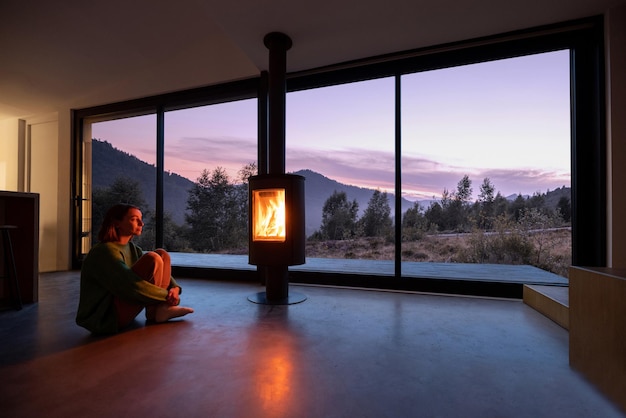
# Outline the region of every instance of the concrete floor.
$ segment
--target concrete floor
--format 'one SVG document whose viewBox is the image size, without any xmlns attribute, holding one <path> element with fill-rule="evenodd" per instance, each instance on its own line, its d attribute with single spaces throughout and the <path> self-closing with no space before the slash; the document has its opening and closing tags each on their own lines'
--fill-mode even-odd
<svg viewBox="0 0 626 418">
<path fill-rule="evenodd" d="M 41 274 L 39 303 L 20 310 L 0 312 L 0 417 L 21 417 L 413 417 L 623 417 L 621 412 L 568 365 L 568 332 L 518 300 L 503 300 L 303 286 L 291 286 L 292 292 L 304 293 L 309 299 L 300 304 L 288 306 L 254 305 L 246 297 L 265 289 L 253 284 L 182 279 L 184 304 L 195 308 L 195 314 L 161 325 L 146 325 L 140 317 L 130 330 L 111 337 L 96 338 L 74 324 L 78 290 L 78 272 Z"/>
</svg>

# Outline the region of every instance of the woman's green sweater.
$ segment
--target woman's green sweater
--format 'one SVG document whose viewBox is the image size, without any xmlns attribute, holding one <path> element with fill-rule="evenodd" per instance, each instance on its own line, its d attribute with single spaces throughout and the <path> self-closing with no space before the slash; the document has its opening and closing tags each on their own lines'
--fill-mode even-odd
<svg viewBox="0 0 626 418">
<path fill-rule="evenodd" d="M 118 331 L 117 317 L 113 301 L 115 296 L 132 303 L 140 305 L 147 305 L 166 301 L 168 291 L 142 279 L 131 270 L 131 266 L 142 256 L 142 249 L 130 242 L 125 245 L 109 242 L 96 244 L 90 251 L 83 262 L 80 283 L 80 299 L 76 319 L 76 323 L 94 333 L 114 333 Z M 172 277 L 169 288 L 180 287 Z"/>
</svg>

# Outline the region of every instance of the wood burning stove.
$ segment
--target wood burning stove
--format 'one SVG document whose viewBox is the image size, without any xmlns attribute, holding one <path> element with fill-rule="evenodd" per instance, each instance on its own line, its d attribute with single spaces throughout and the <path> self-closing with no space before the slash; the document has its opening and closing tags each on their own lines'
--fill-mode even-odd
<svg viewBox="0 0 626 418">
<path fill-rule="evenodd" d="M 253 302 L 269 304 L 291 304 L 301 302 L 307 298 L 303 295 L 295 293 L 289 296 L 288 279 L 288 266 L 305 264 L 305 220 L 304 177 L 285 173 L 285 136 L 286 52 L 292 45 L 290 38 L 285 34 L 274 32 L 264 37 L 264 42 L 269 51 L 269 76 L 267 93 L 268 123 L 267 139 L 261 134 L 259 140 L 259 175 L 250 177 L 249 182 L 249 263 L 257 266 L 257 270 L 266 286 L 266 291 L 247 298 Z"/>
<path fill-rule="evenodd" d="M 249 219 L 250 230 L 249 239 L 249 263 L 254 265 L 267 266 L 287 266 L 305 264 L 305 236 L 304 177 L 291 174 L 268 175 L 251 176 L 249 183 L 249 200 L 250 204 Z"/>
<path fill-rule="evenodd" d="M 290 174 L 274 175 L 268 174 L 251 177 L 249 183 L 249 200 L 250 204 L 249 217 L 250 232 L 249 237 L 249 263 L 257 266 L 262 280 L 266 286 L 266 292 L 255 297 L 253 301 L 272 304 L 288 304 L 304 300 L 298 295 L 289 296 L 288 283 L 288 266 L 305 264 L 305 236 L 304 177 Z"/>
</svg>

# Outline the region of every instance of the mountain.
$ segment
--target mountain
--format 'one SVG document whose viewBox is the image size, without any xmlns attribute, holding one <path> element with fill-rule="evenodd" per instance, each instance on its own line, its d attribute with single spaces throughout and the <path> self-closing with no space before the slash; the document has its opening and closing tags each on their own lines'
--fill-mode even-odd
<svg viewBox="0 0 626 418">
<path fill-rule="evenodd" d="M 118 176 L 127 177 L 139 182 L 143 195 L 150 209 L 154 209 L 156 197 L 156 171 L 155 166 L 140 160 L 134 156 L 113 147 L 110 143 L 93 139 L 92 144 L 92 181 L 93 188 L 109 187 Z M 294 173 L 305 177 L 306 221 L 306 234 L 310 235 L 321 226 L 323 204 L 334 191 L 345 192 L 349 201 L 356 200 L 359 206 L 359 217 L 365 210 L 375 190 L 342 184 L 311 170 L 301 170 Z M 184 215 L 186 211 L 188 192 L 195 183 L 175 173 L 164 173 L 164 199 L 165 211 L 171 214 L 174 221 L 181 226 L 184 222 Z M 402 198 L 402 212 L 413 206 L 412 202 Z M 388 194 L 392 217 L 394 213 L 394 194 Z"/>
<path fill-rule="evenodd" d="M 545 196 L 544 204 L 548 207 L 553 208 L 557 208 L 559 200 L 563 197 L 565 197 L 571 202 L 571 188 L 563 186 L 552 191 L 548 191 Z"/>
<path fill-rule="evenodd" d="M 109 187 L 117 177 L 124 176 L 138 181 L 150 210 L 154 208 L 154 203 L 156 199 L 156 171 L 155 166 L 140 160 L 134 156 L 113 147 L 110 143 L 93 139 L 92 145 L 92 176 L 93 188 L 104 187 Z M 363 214 L 375 190 L 343 184 L 311 170 L 305 169 L 292 173 L 305 177 L 306 223 L 305 227 L 307 236 L 319 229 L 321 224 L 323 205 L 334 191 L 345 192 L 349 201 L 356 200 L 359 206 L 359 217 Z M 170 214 L 175 223 L 183 225 L 187 205 L 188 191 L 194 186 L 193 182 L 175 173 L 164 173 L 164 199 L 165 211 Z M 556 207 L 558 201 L 561 196 L 570 197 L 570 188 L 563 187 L 546 193 L 545 204 L 549 207 Z M 412 207 L 414 203 L 402 198 L 402 213 Z M 389 193 L 388 200 L 393 218 L 395 204 L 394 195 Z M 433 201 L 420 201 L 420 205 L 425 209 Z M 508 198 L 516 199 L 517 195 L 513 195 Z"/>
<path fill-rule="evenodd" d="M 119 177 L 127 177 L 138 182 L 143 193 L 143 198 L 147 202 L 149 210 L 154 210 L 156 199 L 156 167 L 141 160 L 132 155 L 115 148 L 109 142 L 93 139 L 92 144 L 92 185 L 93 189 L 108 187 Z M 188 192 L 195 183 L 175 173 L 166 173 L 164 175 L 164 212 L 171 214 L 174 222 L 181 225 L 185 222 L 184 215 L 186 211 Z"/>
<path fill-rule="evenodd" d="M 548 208 L 554 209 L 558 207 L 559 200 L 563 197 L 567 198 L 571 203 L 571 188 L 569 187 L 562 186 L 551 191 L 549 190 L 542 195 L 544 199 L 544 206 Z M 505 198 L 510 202 L 516 201 L 518 194 L 511 194 Z M 529 195 L 521 195 L 525 199 L 529 199 L 533 196 Z"/>
</svg>

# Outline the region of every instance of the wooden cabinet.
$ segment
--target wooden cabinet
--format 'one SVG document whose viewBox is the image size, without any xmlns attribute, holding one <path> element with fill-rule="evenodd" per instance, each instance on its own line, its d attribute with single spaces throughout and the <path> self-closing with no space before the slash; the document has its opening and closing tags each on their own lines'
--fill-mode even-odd
<svg viewBox="0 0 626 418">
<path fill-rule="evenodd" d="M 580 372 L 626 412 L 626 269 L 571 267 L 569 277 L 570 365 Z"/>
<path fill-rule="evenodd" d="M 23 303 L 38 302 L 39 251 L 39 194 L 18 192 L 0 191 L 0 225 L 13 225 L 18 227 L 10 231 L 13 247 L 20 292 Z M 4 279 L 0 285 L 1 298 L 5 298 L 8 294 L 8 280 Z M 5 272 L 4 257 L 0 257 L 0 271 Z"/>
</svg>

